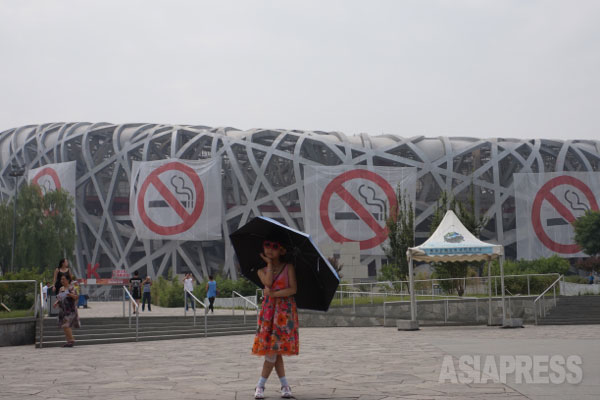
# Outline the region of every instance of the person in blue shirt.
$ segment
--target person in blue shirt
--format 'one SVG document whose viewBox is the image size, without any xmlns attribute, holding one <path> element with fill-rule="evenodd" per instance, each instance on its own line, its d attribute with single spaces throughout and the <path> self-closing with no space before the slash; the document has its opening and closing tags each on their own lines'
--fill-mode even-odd
<svg viewBox="0 0 600 400">
<path fill-rule="evenodd" d="M 207 297 L 209 301 L 209 309 L 214 315 L 214 302 L 216 298 L 217 294 L 217 284 L 212 275 L 209 275 L 209 280 L 206 286 L 207 296 Z"/>
</svg>

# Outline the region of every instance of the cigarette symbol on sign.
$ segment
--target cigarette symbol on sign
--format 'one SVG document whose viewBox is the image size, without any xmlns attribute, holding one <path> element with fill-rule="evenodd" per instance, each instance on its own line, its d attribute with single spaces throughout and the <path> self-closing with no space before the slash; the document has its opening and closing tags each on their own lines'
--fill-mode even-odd
<svg viewBox="0 0 600 400">
<path fill-rule="evenodd" d="M 171 185 L 173 188 L 176 194 L 180 195 L 179 201 L 183 207 L 188 208 L 193 208 L 195 204 L 194 193 L 191 187 L 186 186 L 185 181 L 182 176 L 173 176 L 170 181 Z M 171 207 L 166 201 L 162 200 L 153 200 L 148 203 L 148 208 L 154 208 Z M 181 197 L 186 198 L 182 201 Z"/>
<path fill-rule="evenodd" d="M 359 187 L 358 194 L 363 200 L 365 204 L 376 208 L 380 212 L 373 212 L 371 213 L 376 220 L 381 221 L 385 220 L 387 213 L 387 205 L 384 199 L 378 198 L 376 195 L 376 190 L 370 186 L 364 184 Z M 334 216 L 335 220 L 360 220 L 359 216 L 353 212 L 336 212 Z"/>
<path fill-rule="evenodd" d="M 570 190 L 566 190 L 564 194 L 564 199 L 570 206 L 573 211 L 584 211 L 584 212 L 589 210 L 589 206 L 581 201 L 579 194 L 577 192 Z M 550 218 L 546 220 L 546 226 L 552 226 L 569 225 L 569 222 L 562 218 Z"/>
</svg>

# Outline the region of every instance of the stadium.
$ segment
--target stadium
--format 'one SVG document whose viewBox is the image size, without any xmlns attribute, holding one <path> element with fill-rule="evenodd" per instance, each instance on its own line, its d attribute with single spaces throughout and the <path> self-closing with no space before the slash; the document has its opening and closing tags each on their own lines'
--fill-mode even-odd
<svg viewBox="0 0 600 400">
<path fill-rule="evenodd" d="M 255 129 L 244 131 L 231 128 L 213 128 L 205 126 L 143 124 L 77 123 L 52 123 L 10 129 L 0 133 L 0 193 L 4 201 L 14 194 L 15 179 L 9 175 L 12 162 L 31 170 L 49 164 L 76 161 L 76 210 L 77 242 L 74 260 L 82 276 L 87 265 L 99 264 L 98 272 L 106 278 L 116 268 L 153 276 L 162 275 L 172 266 L 177 273 L 192 271 L 199 279 L 210 273 L 219 272 L 237 278 L 236 262 L 227 236 L 256 215 L 269 216 L 299 230 L 305 230 L 304 165 L 327 166 L 353 165 L 371 167 L 416 167 L 416 238 L 418 244 L 428 236 L 432 212 L 442 191 L 452 192 L 458 199 L 466 199 L 473 183 L 477 211 L 489 218 L 481 239 L 504 245 L 507 258 L 516 258 L 516 221 L 513 173 L 572 172 L 600 171 L 600 141 L 557 140 L 483 139 L 464 137 L 401 137 L 393 135 L 374 136 L 366 134 L 350 136 L 342 133 L 277 129 Z M 130 182 L 133 162 L 171 159 L 201 160 L 221 158 L 222 198 L 222 240 L 199 241 L 149 240 L 137 238 L 130 216 Z M 382 255 L 362 255 L 355 252 L 352 278 L 374 279 L 384 260 Z M 327 251 L 332 254 L 341 250 L 332 248 Z"/>
</svg>

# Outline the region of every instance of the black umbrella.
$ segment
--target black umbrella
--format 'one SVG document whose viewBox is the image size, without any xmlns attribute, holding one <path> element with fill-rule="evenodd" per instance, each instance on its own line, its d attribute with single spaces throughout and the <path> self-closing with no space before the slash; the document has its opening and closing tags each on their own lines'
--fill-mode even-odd
<svg viewBox="0 0 600 400">
<path fill-rule="evenodd" d="M 266 264 L 259 255 L 263 250 L 263 240 L 275 238 L 286 247 L 290 262 L 295 266 L 297 282 L 296 304 L 298 308 L 327 311 L 339 284 L 339 277 L 334 269 L 313 242 L 308 234 L 295 230 L 272 219 L 260 216 L 253 219 L 230 235 L 231 240 L 239 262 L 242 274 L 257 285 L 263 287 L 257 273 Z"/>
</svg>

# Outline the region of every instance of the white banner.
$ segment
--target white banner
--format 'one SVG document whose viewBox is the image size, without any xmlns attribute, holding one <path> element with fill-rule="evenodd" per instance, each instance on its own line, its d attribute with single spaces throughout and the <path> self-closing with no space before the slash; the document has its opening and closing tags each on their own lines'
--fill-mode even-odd
<svg viewBox="0 0 600 400">
<path fill-rule="evenodd" d="M 29 170 L 28 175 L 28 180 L 29 184 L 35 184 L 39 186 L 42 192 L 42 194 L 59 189 L 65 190 L 69 195 L 73 197 L 74 207 L 75 207 L 76 189 L 76 161 L 70 161 L 70 162 L 50 164 L 37 168 Z M 75 208 L 72 209 L 74 219 L 75 217 Z"/>
<path fill-rule="evenodd" d="M 557 172 L 555 173 L 532 173 L 514 174 L 515 203 L 516 208 L 517 248 L 517 259 L 535 259 L 541 257 L 546 257 L 556 254 L 562 257 L 586 257 L 574 240 L 573 221 L 584 214 L 587 209 L 598 210 L 598 198 L 600 198 L 600 173 L 590 172 Z"/>
<path fill-rule="evenodd" d="M 162 160 L 143 162 L 133 161 L 130 194 L 130 216 L 137 235 L 141 239 L 166 240 L 221 240 L 222 202 L 221 179 L 221 161 L 219 157 L 208 161 Z"/>
<path fill-rule="evenodd" d="M 397 204 L 396 192 L 398 188 L 407 195 L 414 208 L 416 192 L 416 168 L 360 166 L 356 165 L 344 166 L 312 166 L 306 165 L 304 169 L 305 223 L 307 232 L 320 244 L 330 243 L 359 242 L 361 254 L 368 255 L 383 255 L 382 243 L 384 246 L 387 241 L 386 217 L 390 215 L 390 206 Z"/>
</svg>

